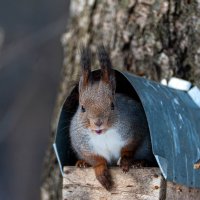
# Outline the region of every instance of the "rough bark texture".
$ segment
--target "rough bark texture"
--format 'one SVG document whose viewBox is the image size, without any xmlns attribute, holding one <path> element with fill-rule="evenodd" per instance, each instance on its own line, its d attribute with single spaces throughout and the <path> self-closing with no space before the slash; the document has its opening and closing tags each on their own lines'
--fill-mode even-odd
<svg viewBox="0 0 200 200">
<path fill-rule="evenodd" d="M 170 182 L 167 182 L 166 193 L 166 200 L 195 200 L 200 199 L 200 190 L 198 189 L 192 189 L 187 187 L 174 184 Z"/>
<path fill-rule="evenodd" d="M 70 9 L 71 17 L 67 32 L 63 35 L 62 40 L 65 55 L 63 71 L 63 76 L 55 110 L 55 113 L 52 125 L 52 137 L 50 143 L 51 145 L 55 134 L 58 117 L 59 109 L 63 101 L 71 89 L 71 82 L 77 79 L 80 70 L 79 61 L 78 47 L 81 42 L 88 43 L 94 53 L 97 45 L 104 42 L 109 47 L 113 65 L 116 69 L 125 70 L 159 81 L 163 78 L 169 78 L 172 76 L 180 77 L 191 81 L 195 84 L 200 85 L 200 13 L 200 0 L 121 0 L 117 1 L 109 0 L 72 0 Z M 42 190 L 42 199 L 60 199 L 61 193 L 61 178 L 55 156 L 50 144 L 45 160 L 44 175 Z M 94 69 L 97 64 L 96 58 L 94 61 Z"/>
</svg>

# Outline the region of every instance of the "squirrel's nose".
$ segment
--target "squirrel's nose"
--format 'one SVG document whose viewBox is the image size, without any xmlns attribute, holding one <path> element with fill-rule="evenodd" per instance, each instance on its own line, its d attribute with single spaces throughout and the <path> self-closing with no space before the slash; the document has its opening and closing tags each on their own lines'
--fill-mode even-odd
<svg viewBox="0 0 200 200">
<path fill-rule="evenodd" d="M 100 127 L 103 123 L 102 120 L 99 119 L 94 123 L 95 125 Z"/>
</svg>

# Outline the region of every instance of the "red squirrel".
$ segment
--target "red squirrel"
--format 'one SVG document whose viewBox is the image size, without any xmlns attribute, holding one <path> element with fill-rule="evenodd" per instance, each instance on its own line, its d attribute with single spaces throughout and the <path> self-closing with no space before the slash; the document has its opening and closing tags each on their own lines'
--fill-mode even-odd
<svg viewBox="0 0 200 200">
<path fill-rule="evenodd" d="M 76 162 L 76 166 L 81 167 L 92 166 L 94 169 L 96 177 L 99 181 L 107 190 L 111 189 L 112 183 L 108 168 L 108 165 L 116 164 L 119 159 L 119 165 L 124 172 L 128 172 L 134 160 L 147 160 L 152 161 L 153 157 L 151 146 L 150 136 L 145 114 L 141 103 L 123 94 L 116 93 L 116 84 L 115 73 L 112 67 L 111 61 L 108 53 L 103 45 L 98 46 L 98 59 L 100 64 L 101 72 L 100 80 L 95 80 L 91 72 L 91 50 L 87 47 L 82 47 L 81 52 L 81 66 L 82 72 L 79 83 L 79 105 L 76 112 L 73 117 L 70 126 L 70 137 L 72 146 L 80 160 Z"/>
</svg>

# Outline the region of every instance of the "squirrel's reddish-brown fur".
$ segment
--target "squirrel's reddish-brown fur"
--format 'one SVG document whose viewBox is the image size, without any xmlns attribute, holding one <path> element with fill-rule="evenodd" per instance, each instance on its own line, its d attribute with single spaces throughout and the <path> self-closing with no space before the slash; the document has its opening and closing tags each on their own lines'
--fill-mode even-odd
<svg viewBox="0 0 200 200">
<path fill-rule="evenodd" d="M 91 53 L 89 48 L 83 47 L 81 51 L 81 56 L 82 74 L 79 83 L 79 105 L 77 110 L 71 121 L 70 128 L 70 135 L 72 146 L 78 156 L 81 160 L 77 162 L 77 167 L 86 167 L 90 165 L 94 168 L 96 176 L 99 181 L 106 189 L 110 189 L 112 185 L 112 180 L 108 168 L 108 164 L 112 164 L 116 165 L 117 161 L 120 160 L 119 164 L 123 171 L 127 173 L 134 160 L 144 160 L 151 161 L 153 157 L 149 132 L 145 114 L 140 102 L 136 101 L 125 95 L 116 93 L 116 85 L 115 74 L 109 56 L 104 47 L 102 45 L 98 47 L 98 57 L 101 69 L 101 76 L 100 80 L 96 80 L 92 77 L 91 68 Z"/>
</svg>

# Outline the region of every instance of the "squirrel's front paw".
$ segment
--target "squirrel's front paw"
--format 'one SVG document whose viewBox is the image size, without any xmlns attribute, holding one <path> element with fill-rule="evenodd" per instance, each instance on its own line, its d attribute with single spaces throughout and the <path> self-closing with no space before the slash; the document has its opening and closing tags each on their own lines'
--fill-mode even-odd
<svg viewBox="0 0 200 200">
<path fill-rule="evenodd" d="M 122 156 L 124 157 L 121 157 L 119 161 L 119 165 L 122 170 L 124 173 L 128 172 L 132 164 L 132 159 L 126 156 Z"/>
<path fill-rule="evenodd" d="M 96 177 L 98 180 L 102 185 L 105 189 L 110 190 L 112 186 L 111 176 L 110 176 L 107 166 L 101 165 L 99 165 L 94 168 L 95 170 Z"/>
<path fill-rule="evenodd" d="M 82 160 L 78 160 L 76 163 L 76 167 L 82 168 L 86 168 L 91 166 L 86 162 L 87 161 Z"/>
<path fill-rule="evenodd" d="M 133 168 L 137 168 L 148 167 L 148 164 L 144 161 L 146 160 L 135 160 L 137 161 L 133 161 L 133 166 L 132 164 Z"/>
</svg>

